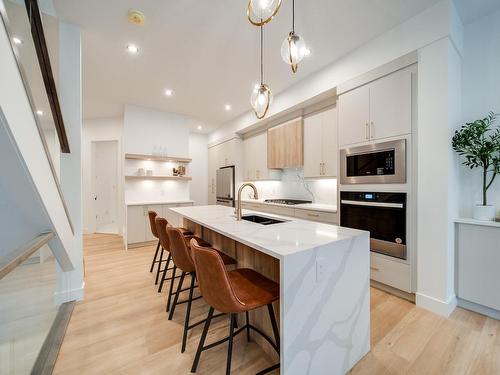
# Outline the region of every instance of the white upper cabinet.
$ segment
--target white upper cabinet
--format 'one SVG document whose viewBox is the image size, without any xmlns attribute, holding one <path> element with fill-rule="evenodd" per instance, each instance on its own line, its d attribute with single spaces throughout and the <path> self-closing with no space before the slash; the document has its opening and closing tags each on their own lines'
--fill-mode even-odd
<svg viewBox="0 0 500 375">
<path fill-rule="evenodd" d="M 369 110 L 370 94 L 368 85 L 353 90 L 339 96 L 338 103 L 338 107 L 339 113 L 338 117 L 339 125 L 339 141 L 340 145 L 354 144 L 357 143 L 369 141 L 369 119 L 370 121 Z"/>
<path fill-rule="evenodd" d="M 397 72 L 373 82 L 370 86 L 370 133 L 371 139 L 381 139 L 411 133 L 411 72 L 406 70 Z"/>
<path fill-rule="evenodd" d="M 337 152 L 338 148 L 337 129 L 337 112 L 336 108 L 332 108 L 320 113 L 314 114 L 304 120 L 304 178 L 329 177 L 337 177 Z"/>
<path fill-rule="evenodd" d="M 352 90 L 340 95 L 338 100 L 339 116 L 339 142 L 341 146 L 367 142 L 411 133 L 411 104 L 412 100 L 411 79 L 411 70 L 402 70 L 379 79 L 371 83 Z"/>
<path fill-rule="evenodd" d="M 268 169 L 267 156 L 268 158 L 267 149 L 267 132 L 264 132 L 246 139 L 243 141 L 244 157 L 243 176 L 243 180 L 248 181 L 267 180 L 280 178 L 280 171 L 272 171 Z"/>
</svg>

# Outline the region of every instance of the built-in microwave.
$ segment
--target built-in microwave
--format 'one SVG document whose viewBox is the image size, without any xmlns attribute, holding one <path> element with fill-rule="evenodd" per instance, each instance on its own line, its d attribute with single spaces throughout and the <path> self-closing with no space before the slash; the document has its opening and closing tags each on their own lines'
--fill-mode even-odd
<svg viewBox="0 0 500 375">
<path fill-rule="evenodd" d="M 340 170 L 340 183 L 345 185 L 352 184 L 401 184 L 406 183 L 406 139 L 376 143 L 372 144 L 341 149 L 340 153 L 341 161 Z"/>
</svg>

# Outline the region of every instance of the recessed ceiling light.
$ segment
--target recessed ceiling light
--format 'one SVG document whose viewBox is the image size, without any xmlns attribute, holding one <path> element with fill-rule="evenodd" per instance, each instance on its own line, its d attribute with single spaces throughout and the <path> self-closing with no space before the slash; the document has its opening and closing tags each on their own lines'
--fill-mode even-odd
<svg viewBox="0 0 500 375">
<path fill-rule="evenodd" d="M 228 111 L 230 111 L 232 108 L 230 104 L 226 104 L 225 106 L 225 110 Z"/>
<path fill-rule="evenodd" d="M 201 125 L 198 125 L 197 128 L 198 130 L 202 130 L 203 129 Z"/>
<path fill-rule="evenodd" d="M 36 111 L 37 115 L 41 116 L 45 113 L 41 110 L 38 110 Z"/>
<path fill-rule="evenodd" d="M 12 40 L 14 44 L 19 45 L 23 44 L 24 43 L 23 40 L 18 37 L 13 37 Z"/>
<path fill-rule="evenodd" d="M 169 89 L 166 89 L 165 91 L 165 95 L 169 97 L 173 96 L 173 90 Z"/>
<path fill-rule="evenodd" d="M 138 54 L 139 50 L 139 49 L 136 45 L 132 44 L 128 44 L 126 47 L 127 52 L 129 52 L 131 54 Z"/>
</svg>

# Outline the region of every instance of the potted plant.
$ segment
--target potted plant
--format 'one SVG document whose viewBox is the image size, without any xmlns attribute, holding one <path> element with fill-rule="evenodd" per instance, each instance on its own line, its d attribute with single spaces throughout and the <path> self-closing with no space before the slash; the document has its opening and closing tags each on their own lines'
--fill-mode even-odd
<svg viewBox="0 0 500 375">
<path fill-rule="evenodd" d="M 487 117 L 465 124 L 461 129 L 456 131 L 452 140 L 452 147 L 457 153 L 465 158 L 462 163 L 471 169 L 478 168 L 482 168 L 482 205 L 475 205 L 473 219 L 484 220 L 495 220 L 496 213 L 495 206 L 487 204 L 487 192 L 498 174 L 500 174 L 500 128 L 495 124 L 499 114 L 490 112 Z"/>
</svg>

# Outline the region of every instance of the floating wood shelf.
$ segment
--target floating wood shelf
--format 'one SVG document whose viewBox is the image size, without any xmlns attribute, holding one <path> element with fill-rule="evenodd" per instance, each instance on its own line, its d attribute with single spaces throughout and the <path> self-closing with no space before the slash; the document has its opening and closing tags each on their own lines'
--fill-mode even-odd
<svg viewBox="0 0 500 375">
<path fill-rule="evenodd" d="M 125 179 L 132 180 L 171 180 L 184 181 L 188 181 L 192 180 L 192 177 L 184 176 L 144 176 L 132 175 L 130 176 L 125 176 Z"/>
<path fill-rule="evenodd" d="M 140 160 L 148 160 L 153 161 L 168 162 L 189 163 L 193 160 L 190 158 L 179 157 L 167 156 L 152 155 L 142 154 L 125 154 L 125 159 Z"/>
</svg>

